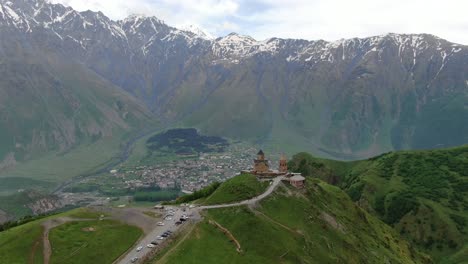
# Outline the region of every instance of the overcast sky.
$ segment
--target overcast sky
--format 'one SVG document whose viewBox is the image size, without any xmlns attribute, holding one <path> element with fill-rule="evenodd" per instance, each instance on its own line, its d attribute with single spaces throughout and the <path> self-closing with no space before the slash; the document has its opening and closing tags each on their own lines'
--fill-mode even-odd
<svg viewBox="0 0 468 264">
<path fill-rule="evenodd" d="M 468 44 L 468 0 L 51 0 L 71 6 L 80 11 L 90 9 L 96 11 L 100 10 L 113 19 L 121 19 L 131 14 L 141 14 L 155 16 L 172 26 L 180 27 L 188 25 L 194 25 L 201 28 L 215 36 L 223 36 L 231 32 L 250 35 L 258 40 L 262 40 L 271 37 L 336 40 L 341 38 L 364 37 L 389 33 L 430 33 L 457 43 Z"/>
</svg>

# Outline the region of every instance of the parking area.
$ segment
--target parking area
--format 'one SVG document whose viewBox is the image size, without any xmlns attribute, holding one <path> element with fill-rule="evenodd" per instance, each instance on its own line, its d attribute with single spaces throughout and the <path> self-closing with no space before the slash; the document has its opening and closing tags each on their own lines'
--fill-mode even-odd
<svg viewBox="0 0 468 264">
<path fill-rule="evenodd" d="M 116 262 L 120 264 L 137 263 L 141 263 L 141 260 L 148 256 L 152 252 L 165 245 L 166 240 L 170 238 L 180 227 L 190 220 L 194 212 L 193 208 L 174 206 L 170 206 L 170 207 L 154 209 L 163 216 L 152 230 L 141 239 L 134 248 L 129 251 L 125 256 Z"/>
</svg>

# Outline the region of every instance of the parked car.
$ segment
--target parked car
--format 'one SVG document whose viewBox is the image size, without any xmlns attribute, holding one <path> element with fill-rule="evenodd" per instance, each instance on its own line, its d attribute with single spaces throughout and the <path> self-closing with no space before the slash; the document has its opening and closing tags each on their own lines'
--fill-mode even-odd
<svg viewBox="0 0 468 264">
<path fill-rule="evenodd" d="M 152 244 L 148 244 L 147 247 L 148 248 L 153 248 L 156 246 Z"/>
<path fill-rule="evenodd" d="M 157 239 L 160 240 L 164 240 L 164 237 L 160 236 L 158 236 Z"/>
<path fill-rule="evenodd" d="M 166 225 L 162 222 L 158 222 L 157 225 L 159 226 L 163 226 Z"/>
<path fill-rule="evenodd" d="M 175 222 L 176 225 L 178 225 L 182 224 L 182 221 L 179 221 Z"/>
<path fill-rule="evenodd" d="M 137 247 L 136 251 L 139 252 L 143 249 L 143 246 L 138 246 L 140 247 Z"/>
<path fill-rule="evenodd" d="M 152 241 L 151 244 L 156 245 L 154 246 L 158 245 L 158 243 L 155 239 L 155 241 Z"/>
<path fill-rule="evenodd" d="M 136 257 L 133 257 L 131 260 L 132 263 L 134 263 L 140 258 Z"/>
</svg>

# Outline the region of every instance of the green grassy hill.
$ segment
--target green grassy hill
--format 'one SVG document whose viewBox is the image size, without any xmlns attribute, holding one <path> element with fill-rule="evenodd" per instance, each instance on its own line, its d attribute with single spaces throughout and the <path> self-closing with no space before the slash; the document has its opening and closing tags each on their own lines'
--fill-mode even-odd
<svg viewBox="0 0 468 264">
<path fill-rule="evenodd" d="M 35 221 L 0 233 L 0 258 L 3 263 L 19 264 L 28 263 L 40 264 L 43 263 L 42 245 L 41 241 L 42 235 L 42 228 L 39 221 Z"/>
<path fill-rule="evenodd" d="M 462 263 L 468 259 L 468 146 L 450 149 L 425 151 L 406 151 L 383 154 L 377 157 L 366 160 L 354 162 L 342 162 L 319 159 L 305 153 L 296 154 L 289 164 L 291 169 L 301 172 L 306 175 L 317 177 L 339 186 L 348 193 L 353 200 L 368 211 L 393 227 L 397 231 L 420 248 L 432 255 L 435 260 L 441 263 Z"/>
<path fill-rule="evenodd" d="M 230 203 L 246 200 L 257 196 L 263 193 L 266 189 L 268 185 L 268 182 L 259 182 L 254 175 L 248 174 L 242 174 L 233 178 L 232 178 L 225 182 L 210 195 L 204 202 L 204 204 L 208 205 Z"/>
<path fill-rule="evenodd" d="M 420 253 L 390 227 L 357 206 L 343 191 L 320 180 L 309 178 L 305 189 L 299 190 L 283 184 L 270 196 L 254 207 L 247 206 L 207 210 L 203 221 L 197 224 L 184 239 L 180 239 L 171 250 L 158 256 L 152 263 L 316 263 L 431 263 L 430 257 Z M 228 231 L 223 232 L 217 224 Z M 223 185 L 216 192 L 223 191 Z"/>
<path fill-rule="evenodd" d="M 53 251 L 51 258 L 51 263 L 74 263 L 78 264 L 87 263 L 111 263 L 115 260 L 133 244 L 140 236 L 142 232 L 136 227 L 131 226 L 115 221 L 106 220 L 102 221 L 88 221 L 86 222 L 71 222 L 60 226 L 54 229 L 50 233 L 50 239 Z"/>
<path fill-rule="evenodd" d="M 43 223 L 48 220 L 55 219 L 62 217 L 69 217 L 77 219 L 83 219 L 87 221 L 72 221 L 56 227 L 50 230 L 49 236 L 49 240 L 52 247 L 52 252 L 50 263 L 111 263 L 132 246 L 142 233 L 141 229 L 117 221 L 109 220 L 105 220 L 101 221 L 97 220 L 102 213 L 99 213 L 80 208 L 64 213 L 40 219 L 0 232 L 0 262 L 12 264 L 35 263 L 43 263 Z M 95 218 L 96 220 L 88 221 Z"/>
</svg>

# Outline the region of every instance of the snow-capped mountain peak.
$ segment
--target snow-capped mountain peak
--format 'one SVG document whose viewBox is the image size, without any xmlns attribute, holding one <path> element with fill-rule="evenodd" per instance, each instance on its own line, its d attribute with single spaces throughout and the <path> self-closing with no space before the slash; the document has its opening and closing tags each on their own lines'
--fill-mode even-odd
<svg viewBox="0 0 468 264">
<path fill-rule="evenodd" d="M 194 25 L 185 25 L 187 26 L 182 26 L 181 29 L 183 31 L 187 31 L 193 33 L 199 37 L 208 40 L 212 40 L 216 38 L 211 34 L 205 30 L 201 29 L 201 28 Z"/>
<path fill-rule="evenodd" d="M 464 47 L 427 34 L 389 34 L 365 38 L 342 39 L 337 41 L 330 42 L 322 40 L 314 41 L 272 38 L 262 41 L 258 41 L 249 36 L 233 33 L 215 39 L 209 33 L 193 25 L 185 26 L 180 29 L 172 27 L 155 17 L 136 14 L 119 21 L 113 21 L 100 12 L 87 11 L 79 12 L 60 4 L 55 4 L 45 0 L 18 0 L 12 1 L 0 0 L 0 27 L 5 26 L 15 28 L 23 32 L 32 32 L 36 29 L 48 31 L 55 38 L 65 41 L 70 41 L 83 50 L 87 50 L 91 45 L 97 45 L 101 42 L 112 43 L 120 47 L 126 47 L 126 53 L 139 53 L 145 56 L 150 55 L 152 50 L 156 52 L 173 52 L 196 47 L 200 53 L 211 52 L 213 56 L 213 61 L 226 61 L 237 62 L 259 54 L 271 56 L 279 55 L 287 61 L 310 64 L 323 63 L 332 63 L 338 60 L 345 61 L 361 57 L 365 58 L 374 54 L 381 55 L 384 49 L 396 49 L 399 57 L 411 57 L 413 68 L 419 58 L 427 49 L 434 48 L 444 61 Z"/>
</svg>

